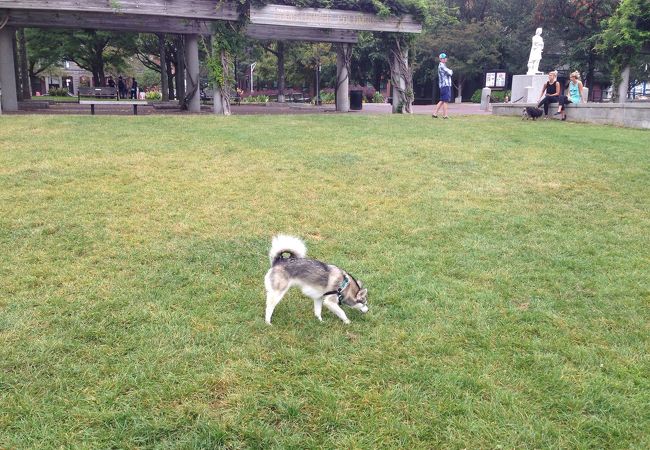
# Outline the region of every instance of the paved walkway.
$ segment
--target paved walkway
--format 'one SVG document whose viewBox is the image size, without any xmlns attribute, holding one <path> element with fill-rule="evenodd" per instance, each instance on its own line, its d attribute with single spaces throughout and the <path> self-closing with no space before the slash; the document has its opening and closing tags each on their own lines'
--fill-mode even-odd
<svg viewBox="0 0 650 450">
<path fill-rule="evenodd" d="M 231 109 L 233 115 L 289 114 L 313 114 L 336 113 L 334 105 L 325 105 L 317 107 L 309 104 L 286 103 L 285 104 L 270 103 L 266 105 L 233 105 Z M 50 105 L 47 109 L 22 110 L 16 113 L 5 113 L 7 114 L 54 115 L 63 114 L 90 115 L 90 106 L 76 103 L 58 103 Z M 449 115 L 480 115 L 491 114 L 491 112 L 482 111 L 479 104 L 471 103 L 449 103 Z M 133 109 L 131 105 L 96 105 L 96 115 L 133 115 Z M 149 106 L 138 106 L 138 115 L 184 115 L 189 113 L 176 108 L 160 109 Z M 351 114 L 391 114 L 391 104 L 379 104 L 365 103 L 361 111 L 351 111 Z M 434 105 L 413 105 L 413 113 L 420 115 L 431 115 Z M 202 105 L 201 114 L 207 115 L 212 114 L 210 106 Z"/>
</svg>

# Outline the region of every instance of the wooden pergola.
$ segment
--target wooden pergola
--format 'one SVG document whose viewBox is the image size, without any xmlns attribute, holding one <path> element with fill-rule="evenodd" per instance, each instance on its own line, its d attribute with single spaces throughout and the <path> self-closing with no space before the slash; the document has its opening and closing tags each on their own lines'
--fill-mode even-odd
<svg viewBox="0 0 650 450">
<path fill-rule="evenodd" d="M 175 34 L 183 35 L 185 40 L 186 77 L 190 80 L 199 80 L 199 59 L 198 40 L 201 35 L 212 35 L 211 26 L 216 21 L 239 21 L 239 14 L 235 4 L 216 0 L 0 0 L 0 87 L 2 91 L 0 110 L 14 111 L 18 110 L 13 45 L 14 30 L 19 27 L 83 29 Z M 279 5 L 268 5 L 261 7 L 251 7 L 249 14 L 250 22 L 246 28 L 246 34 L 250 37 L 262 40 L 289 40 L 337 43 L 337 111 L 349 111 L 348 81 L 349 59 L 352 45 L 357 42 L 357 31 L 375 31 L 417 33 L 421 32 L 421 25 L 410 16 L 382 18 L 373 14 L 340 10 L 290 7 Z M 190 112 L 200 112 L 200 94 L 196 91 L 187 104 Z"/>
</svg>

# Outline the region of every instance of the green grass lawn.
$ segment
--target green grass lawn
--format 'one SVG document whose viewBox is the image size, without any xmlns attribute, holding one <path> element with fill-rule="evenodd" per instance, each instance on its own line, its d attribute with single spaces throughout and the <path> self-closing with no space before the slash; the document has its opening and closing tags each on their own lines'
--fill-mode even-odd
<svg viewBox="0 0 650 450">
<path fill-rule="evenodd" d="M 455 117 L 446 122 L 423 116 L 330 115 L 210 117 L 0 116 L 0 448 L 405 448 L 650 448 L 650 284 L 650 160 L 648 131 L 501 117 Z M 275 311 L 272 327 L 264 324 L 264 277 L 271 236 L 281 231 L 305 238 L 310 255 L 344 267 L 369 287 L 370 313 L 348 312 L 353 324 L 347 326 L 324 309 L 322 324 L 313 317 L 312 301 L 293 291 Z"/>
<path fill-rule="evenodd" d="M 73 103 L 78 102 L 78 97 L 76 96 L 51 96 L 47 95 L 45 96 L 36 96 L 32 97 L 31 101 L 53 101 L 58 102 Z"/>
</svg>

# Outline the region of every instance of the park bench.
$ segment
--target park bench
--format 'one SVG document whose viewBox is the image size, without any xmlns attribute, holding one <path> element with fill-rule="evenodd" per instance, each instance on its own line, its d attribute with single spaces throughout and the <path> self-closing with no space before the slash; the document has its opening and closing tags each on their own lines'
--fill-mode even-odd
<svg viewBox="0 0 650 450">
<path fill-rule="evenodd" d="M 137 116 L 137 106 L 147 106 L 148 102 L 144 100 L 103 100 L 80 100 L 78 104 L 85 105 L 91 105 L 91 115 L 95 115 L 95 105 L 133 105 L 133 114 Z"/>
<path fill-rule="evenodd" d="M 104 105 L 133 105 L 133 114 L 137 116 L 137 106 L 146 106 L 149 102 L 140 100 L 119 100 L 118 89 L 115 87 L 79 87 L 78 94 L 78 101 L 80 105 L 90 105 L 91 109 L 91 115 L 95 115 L 95 105 L 101 104 Z M 82 100 L 82 98 L 92 98 L 87 100 Z"/>
<path fill-rule="evenodd" d="M 78 87 L 78 99 L 81 100 L 81 97 L 106 98 L 119 100 L 118 91 L 117 87 Z"/>
<path fill-rule="evenodd" d="M 294 93 L 286 96 L 287 101 L 298 102 L 310 102 L 311 98 L 308 96 L 306 96 L 302 93 Z"/>
</svg>

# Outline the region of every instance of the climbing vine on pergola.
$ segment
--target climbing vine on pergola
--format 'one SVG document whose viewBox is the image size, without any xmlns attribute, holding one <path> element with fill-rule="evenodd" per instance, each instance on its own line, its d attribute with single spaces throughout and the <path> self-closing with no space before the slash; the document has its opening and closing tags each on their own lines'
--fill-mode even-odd
<svg viewBox="0 0 650 450">
<path fill-rule="evenodd" d="M 429 3 L 424 0 L 272 0 L 236 0 L 237 8 L 240 14 L 240 25 L 244 25 L 248 20 L 248 12 L 251 6 L 279 5 L 306 8 L 334 9 L 375 14 L 380 17 L 401 17 L 409 15 L 423 24 L 429 22 Z M 394 96 L 393 103 L 395 112 L 410 113 L 414 97 L 412 85 L 412 73 L 408 60 L 408 52 L 414 38 L 411 34 L 402 33 L 374 32 L 388 50 L 391 69 L 391 82 L 394 87 Z M 215 35 L 215 45 L 212 58 L 209 62 L 216 93 L 222 104 L 219 110 L 228 115 L 230 110 L 227 85 L 227 74 L 231 73 L 230 65 L 232 60 L 232 53 L 235 49 L 237 40 L 235 35 L 241 31 L 242 26 L 216 26 L 213 28 Z M 348 57 L 343 59 L 349 64 L 350 55 L 346 55 L 346 50 L 340 49 L 338 51 Z M 342 81 L 337 79 L 337 85 Z"/>
</svg>

